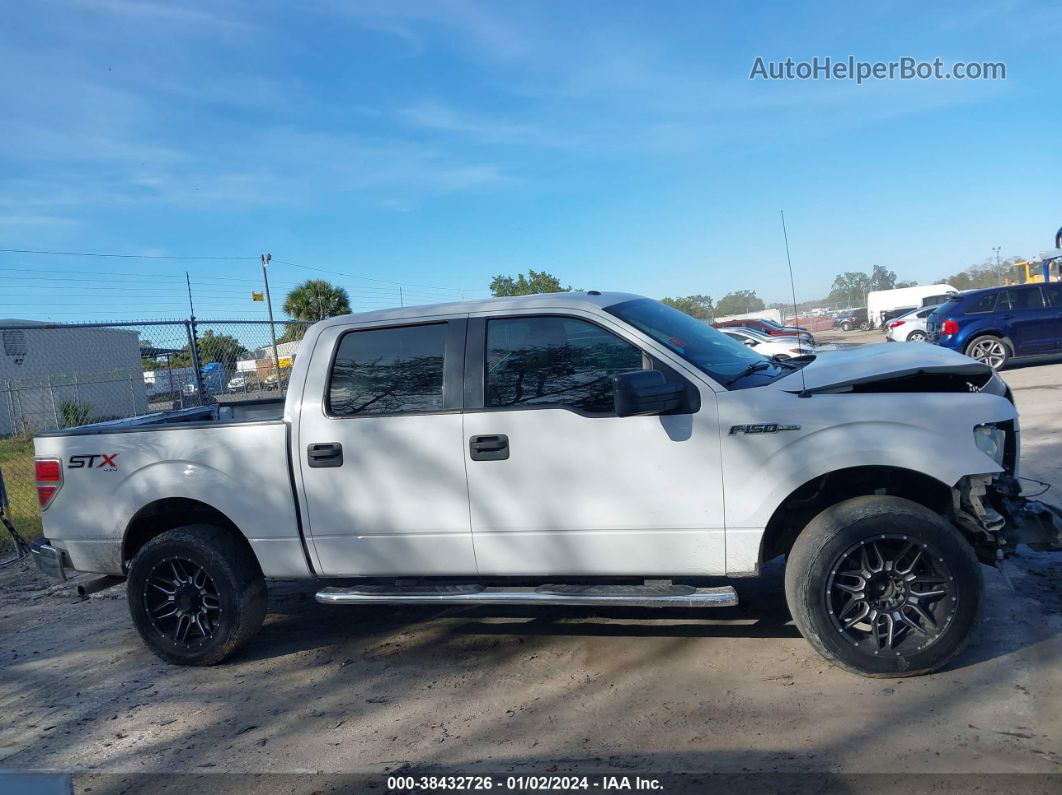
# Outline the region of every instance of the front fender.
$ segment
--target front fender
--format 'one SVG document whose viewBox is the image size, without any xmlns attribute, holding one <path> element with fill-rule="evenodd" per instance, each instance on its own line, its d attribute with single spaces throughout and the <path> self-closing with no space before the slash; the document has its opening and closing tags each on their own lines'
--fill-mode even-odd
<svg viewBox="0 0 1062 795">
<path fill-rule="evenodd" d="M 970 428 L 957 437 L 916 424 L 879 421 L 852 421 L 806 431 L 787 439 L 785 433 L 724 436 L 723 447 L 726 524 L 727 530 L 742 528 L 764 528 L 779 505 L 802 485 L 822 475 L 854 467 L 881 466 L 912 470 L 933 478 L 950 487 L 966 474 L 1002 472 L 1002 468 L 976 447 Z"/>
</svg>

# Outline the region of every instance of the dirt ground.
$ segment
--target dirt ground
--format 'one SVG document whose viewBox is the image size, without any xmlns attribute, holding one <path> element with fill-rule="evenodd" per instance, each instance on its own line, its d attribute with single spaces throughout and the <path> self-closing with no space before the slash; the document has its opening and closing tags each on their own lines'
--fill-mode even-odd
<svg viewBox="0 0 1062 795">
<path fill-rule="evenodd" d="M 1002 574 L 986 568 L 987 609 L 977 638 L 946 672 L 914 679 L 869 680 L 833 669 L 812 651 L 789 622 L 778 565 L 759 580 L 736 581 L 741 607 L 664 615 L 644 610 L 469 608 L 348 608 L 317 605 L 310 589 L 295 583 L 273 583 L 267 624 L 248 648 L 226 665 L 204 670 L 163 665 L 140 644 L 130 624 L 121 586 L 79 601 L 70 585 L 52 586 L 25 564 L 0 572 L 0 769 L 30 771 L 74 771 L 78 791 L 119 792 L 145 788 L 137 773 L 183 773 L 187 790 L 301 791 L 296 784 L 268 779 L 218 779 L 218 773 L 362 773 L 381 792 L 387 772 L 431 769 L 452 773 L 621 771 L 631 775 L 667 772 L 864 774 L 965 774 L 1062 773 L 1062 557 L 1026 551 Z M 1006 372 L 1022 414 L 1023 474 L 1058 485 L 1048 496 L 1062 505 L 1062 363 L 1015 368 Z M 964 790 L 1001 789 L 978 774 Z M 162 775 L 151 788 L 173 788 L 175 780 Z M 1035 791 L 1057 791 L 1057 777 Z"/>
</svg>

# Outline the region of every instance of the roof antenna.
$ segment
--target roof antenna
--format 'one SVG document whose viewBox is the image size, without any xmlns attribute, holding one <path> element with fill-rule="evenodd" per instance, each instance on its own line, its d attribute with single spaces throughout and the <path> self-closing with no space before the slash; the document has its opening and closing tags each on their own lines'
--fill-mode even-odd
<svg viewBox="0 0 1062 795">
<path fill-rule="evenodd" d="M 793 322 L 798 330 L 797 335 L 797 344 L 799 349 L 801 341 L 798 321 L 799 317 L 797 309 L 797 304 L 795 292 L 795 285 L 785 222 L 784 215 L 784 210 L 780 210 L 781 219 L 789 272 L 794 314 Z M 807 390 L 804 372 L 804 366 L 799 368 L 802 385 L 802 390 L 798 396 L 802 398 L 808 398 L 812 396 Z"/>
</svg>

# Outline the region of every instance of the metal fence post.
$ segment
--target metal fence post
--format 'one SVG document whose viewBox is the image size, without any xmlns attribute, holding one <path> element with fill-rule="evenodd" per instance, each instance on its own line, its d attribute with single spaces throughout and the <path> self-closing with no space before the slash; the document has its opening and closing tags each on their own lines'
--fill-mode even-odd
<svg viewBox="0 0 1062 795">
<path fill-rule="evenodd" d="M 55 401 L 54 391 L 52 385 L 52 377 L 49 373 L 48 378 L 48 389 L 52 408 L 53 416 L 55 423 L 55 429 L 58 430 L 62 427 L 60 424 Z"/>
<path fill-rule="evenodd" d="M 198 339 L 195 319 L 193 315 L 185 324 L 188 337 L 193 368 L 199 404 L 204 405 L 205 396 L 198 350 Z"/>
</svg>

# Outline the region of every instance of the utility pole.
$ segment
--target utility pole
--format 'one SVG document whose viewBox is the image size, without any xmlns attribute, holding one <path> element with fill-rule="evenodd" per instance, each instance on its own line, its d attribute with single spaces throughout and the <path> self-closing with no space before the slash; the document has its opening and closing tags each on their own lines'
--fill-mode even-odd
<svg viewBox="0 0 1062 795">
<path fill-rule="evenodd" d="M 1000 263 L 1000 254 L 1001 246 L 997 246 L 992 248 L 995 254 L 997 269 L 997 278 L 1001 287 L 1002 285 L 1002 275 Z"/>
<path fill-rule="evenodd" d="M 266 253 L 260 256 L 263 273 L 264 285 L 267 307 L 272 345 L 274 369 L 277 376 L 279 388 L 280 371 L 276 337 L 268 281 L 267 266 L 271 260 L 271 254 Z"/>
<path fill-rule="evenodd" d="M 400 307 L 404 307 L 404 303 L 403 290 L 401 286 L 399 287 Z"/>
</svg>

